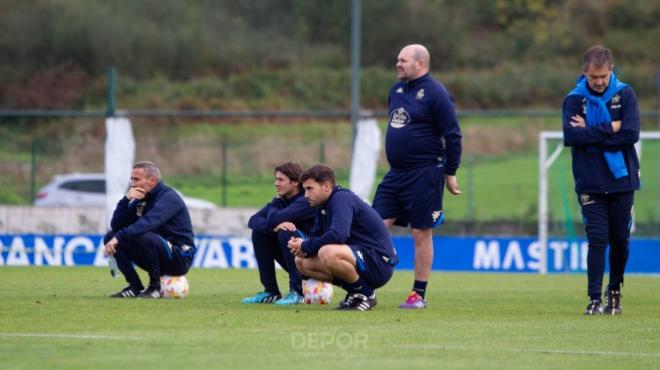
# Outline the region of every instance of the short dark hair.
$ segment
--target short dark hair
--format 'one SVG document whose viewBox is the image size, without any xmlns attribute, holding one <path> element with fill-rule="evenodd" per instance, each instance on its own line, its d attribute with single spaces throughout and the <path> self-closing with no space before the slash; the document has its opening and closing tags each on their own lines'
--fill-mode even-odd
<svg viewBox="0 0 660 370">
<path fill-rule="evenodd" d="M 320 164 L 311 167 L 302 172 L 300 176 L 300 182 L 302 183 L 310 178 L 318 183 L 330 182 L 334 188 L 336 185 L 335 175 L 332 169 L 326 166 Z"/>
<path fill-rule="evenodd" d="M 158 167 L 155 163 L 148 161 L 139 161 L 132 166 L 133 169 L 143 169 L 144 173 L 148 176 L 157 178 L 159 181 L 161 178 L 161 173 Z"/>
<path fill-rule="evenodd" d="M 605 65 L 612 69 L 614 65 L 613 60 L 613 55 L 611 50 L 601 45 L 595 45 L 588 49 L 583 58 L 583 69 L 586 71 L 592 63 L 595 67 L 599 68 Z"/>
</svg>

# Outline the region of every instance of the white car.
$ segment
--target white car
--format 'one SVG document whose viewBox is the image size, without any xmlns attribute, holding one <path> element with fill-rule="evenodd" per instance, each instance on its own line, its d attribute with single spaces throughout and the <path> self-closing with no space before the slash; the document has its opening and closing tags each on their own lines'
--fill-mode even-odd
<svg viewBox="0 0 660 370">
<path fill-rule="evenodd" d="M 69 174 L 55 175 L 53 181 L 38 191 L 34 203 L 35 206 L 48 206 L 52 207 L 63 206 L 92 207 L 106 207 L 106 182 L 104 173 L 71 173 Z M 217 208 L 215 204 L 209 201 L 201 199 L 188 197 L 177 191 L 187 205 L 191 209 L 213 209 Z"/>
</svg>

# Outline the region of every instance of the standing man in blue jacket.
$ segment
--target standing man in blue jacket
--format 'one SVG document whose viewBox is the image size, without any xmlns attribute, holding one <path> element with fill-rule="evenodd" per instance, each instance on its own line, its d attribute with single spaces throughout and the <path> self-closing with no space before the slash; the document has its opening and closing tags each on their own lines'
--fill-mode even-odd
<svg viewBox="0 0 660 370">
<path fill-rule="evenodd" d="M 411 226 L 415 249 L 415 279 L 411 293 L 399 308 L 418 309 L 427 307 L 425 296 L 433 260 L 433 251 L 432 229 L 445 221 L 442 203 L 444 185 L 454 195 L 461 194 L 456 177 L 462 150 L 462 137 L 455 111 L 453 99 L 442 83 L 432 78 L 429 72 L 430 54 L 424 46 L 416 44 L 404 47 L 397 56 L 396 71 L 400 81 L 392 86 L 388 97 L 389 117 L 385 147 L 390 169 L 378 186 L 373 205 L 388 228 L 394 224 L 405 227 Z"/>
<path fill-rule="evenodd" d="M 304 171 L 300 178 L 305 190 L 305 196 L 312 207 L 318 207 L 314 228 L 309 238 L 292 238 L 288 244 L 299 270 L 303 275 L 338 285 L 349 292 L 337 309 L 366 311 L 372 309 L 377 303 L 375 289 L 384 285 L 390 280 L 397 257 L 389 234 L 378 214 L 355 194 L 336 185 L 334 173 L 331 168 L 321 165 L 316 165 Z"/>
<path fill-rule="evenodd" d="M 640 126 L 638 103 L 633 89 L 628 85 L 619 81 L 615 73 L 612 52 L 603 46 L 597 45 L 590 48 L 584 55 L 581 75 L 576 86 L 566 97 L 563 104 L 563 123 L 564 145 L 571 147 L 573 173 L 578 201 L 581 207 L 588 243 L 588 253 L 587 258 L 589 303 L 584 313 L 588 315 L 598 315 L 604 313 L 613 315 L 620 314 L 622 310 L 620 298 L 629 251 L 628 247 L 632 222 L 634 191 L 640 189 L 639 163 L 634 144 L 639 140 Z M 610 267 L 609 284 L 606 291 L 607 303 L 603 309 L 601 300 L 606 248 L 609 243 L 610 247 L 609 261 Z"/>
<path fill-rule="evenodd" d="M 274 170 L 274 184 L 277 196 L 269 203 L 249 219 L 248 226 L 252 231 L 252 243 L 259 271 L 260 280 L 265 290 L 242 300 L 245 304 L 260 303 L 274 303 L 280 305 L 287 305 L 302 304 L 304 300 L 301 276 L 296 267 L 294 257 L 289 251 L 287 247 L 288 240 L 299 232 L 304 235 L 308 234 L 313 226 L 316 210 L 312 208 L 304 197 L 304 193 L 299 178 L 303 168 L 297 163 L 289 162 L 276 166 Z M 278 262 L 289 274 L 289 292 L 286 296 L 282 297 L 277 284 L 274 261 Z"/>
<path fill-rule="evenodd" d="M 106 234 L 104 239 L 106 255 L 116 257 L 117 265 L 129 284 L 126 288 L 110 296 L 116 298 L 160 298 L 160 276 L 165 275 L 184 276 L 191 266 L 196 249 L 190 215 L 185 203 L 177 193 L 161 181 L 161 172 L 155 163 L 143 161 L 133 165 L 130 180 L 131 186 L 126 196 L 119 201 L 111 221 L 111 231 Z M 147 271 L 149 276 L 149 284 L 146 290 L 134 268 L 134 264 Z"/>
</svg>

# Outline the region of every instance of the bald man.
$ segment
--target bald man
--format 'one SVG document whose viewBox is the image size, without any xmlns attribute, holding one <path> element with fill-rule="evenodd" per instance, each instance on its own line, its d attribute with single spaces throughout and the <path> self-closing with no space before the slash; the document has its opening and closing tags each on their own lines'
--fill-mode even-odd
<svg viewBox="0 0 660 370">
<path fill-rule="evenodd" d="M 423 45 L 413 44 L 403 48 L 397 57 L 396 71 L 399 81 L 392 86 L 388 97 L 389 121 L 386 137 L 386 153 L 390 168 L 377 189 L 373 205 L 388 228 L 395 225 L 412 228 L 415 252 L 415 279 L 412 291 L 399 308 L 420 309 L 428 307 L 425 294 L 433 259 L 432 229 L 445 222 L 442 202 L 444 185 L 454 195 L 461 194 L 455 174 L 459 166 L 462 148 L 461 144 L 462 136 L 455 112 L 453 98 L 442 84 L 429 75 L 430 56 L 428 51 Z"/>
</svg>

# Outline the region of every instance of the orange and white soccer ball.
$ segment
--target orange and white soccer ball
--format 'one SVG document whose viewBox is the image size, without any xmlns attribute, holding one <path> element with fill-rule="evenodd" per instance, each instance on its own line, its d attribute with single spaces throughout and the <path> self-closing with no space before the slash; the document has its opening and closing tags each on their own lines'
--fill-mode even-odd
<svg viewBox="0 0 660 370">
<path fill-rule="evenodd" d="M 189 291 L 189 283 L 185 275 L 179 276 L 175 276 L 163 275 L 161 278 L 161 296 L 164 298 L 171 298 L 180 299 L 184 298 L 188 295 Z"/>
<path fill-rule="evenodd" d="M 331 304 L 333 297 L 333 287 L 331 283 L 320 281 L 310 278 L 303 281 L 303 292 L 305 304 Z"/>
</svg>

